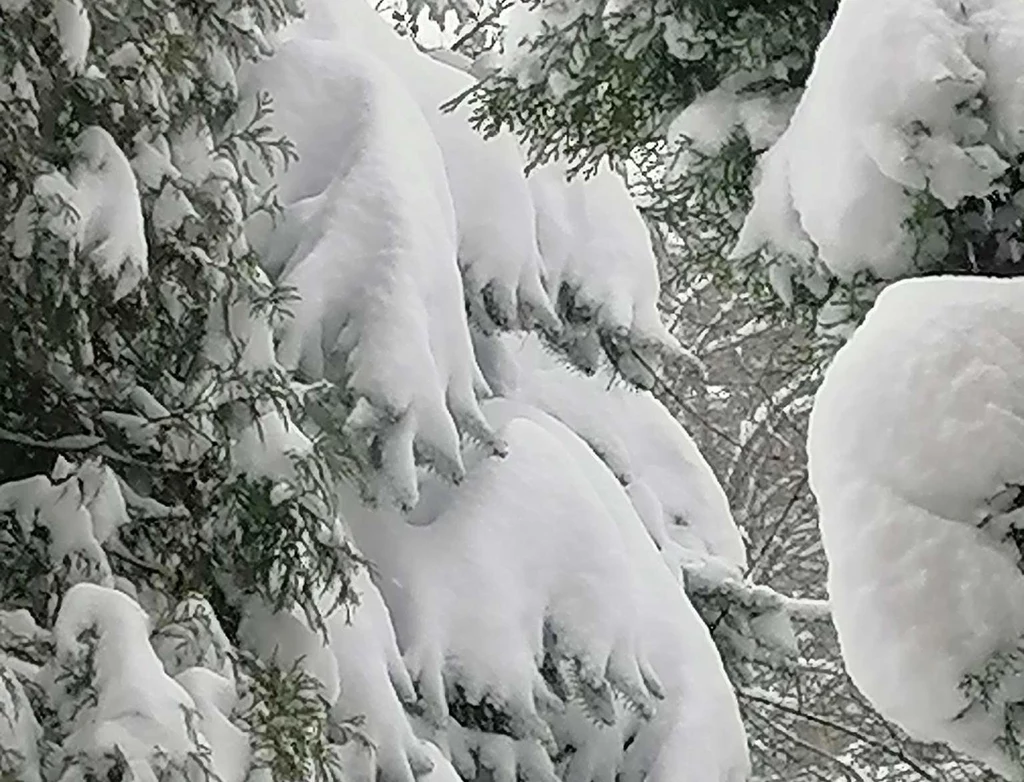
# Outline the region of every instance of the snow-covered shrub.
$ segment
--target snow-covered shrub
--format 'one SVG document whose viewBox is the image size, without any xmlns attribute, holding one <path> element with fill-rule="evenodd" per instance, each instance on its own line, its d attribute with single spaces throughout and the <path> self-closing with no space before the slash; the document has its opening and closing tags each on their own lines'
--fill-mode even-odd
<svg viewBox="0 0 1024 782">
<path fill-rule="evenodd" d="M 4 179 L 0 220 L 0 547 L 11 566 L 0 583 L 0 601 L 22 627 L 45 627 L 5 646 L 6 669 L 19 678 L 6 705 L 20 707 L 24 691 L 41 728 L 37 743 L 22 741 L 19 778 L 81 779 L 130 768 L 136 779 L 200 778 L 212 769 L 224 780 L 245 776 L 250 739 L 225 721 L 242 719 L 223 682 L 237 656 L 229 643 L 245 593 L 255 594 L 277 606 L 299 609 L 313 625 L 323 624 L 318 595 L 329 584 L 344 598 L 353 564 L 347 544 L 331 533 L 336 503 L 321 456 L 284 436 L 301 402 L 274 356 L 271 323 L 285 296 L 270 286 L 241 230 L 246 216 L 275 206 L 262 200 L 245 161 L 257 154 L 282 166 L 291 149 L 266 126 L 267 103 L 240 116 L 236 70 L 266 50 L 266 36 L 295 10 L 282 1 L 238 2 L 203 10 L 169 2 L 124 5 L 102 1 L 5 3 L 0 10 L 0 156 Z M 4 713 L 24 738 L 34 722 L 16 710 Z M 221 752 L 220 738 L 236 747 Z"/>
<path fill-rule="evenodd" d="M 1024 15 L 1018 3 L 985 0 L 951 3 L 940 0 L 905 0 L 880 6 L 870 0 L 843 0 L 815 59 L 814 68 L 787 129 L 758 163 L 752 206 L 733 253 L 738 258 L 766 246 L 775 257 L 774 285 L 787 292 L 802 281 L 820 300 L 830 300 L 825 327 L 844 320 L 855 323 L 866 309 L 863 302 L 849 301 L 847 290 L 868 287 L 868 305 L 878 287 L 870 282 L 941 271 L 1005 275 L 1018 273 L 1022 250 L 1019 238 L 1021 185 L 1019 171 L 1024 155 L 1021 133 Z M 824 284 L 832 276 L 842 283 L 841 289 Z"/>
<path fill-rule="evenodd" d="M 1020 512 L 1024 402 L 1024 317 L 1020 281 L 940 277 L 896 283 L 883 292 L 865 321 L 835 359 L 816 398 L 809 438 L 811 484 L 819 502 L 821 531 L 829 562 L 829 592 L 844 659 L 854 682 L 884 715 L 921 740 L 946 742 L 1011 779 L 1024 778 L 1020 755 L 1024 620 L 1024 576 L 1021 571 Z"/>
<path fill-rule="evenodd" d="M 552 183 L 553 201 L 534 196 L 515 140 L 475 136 L 466 110 L 441 109 L 473 80 L 403 44 L 363 3 L 312 4 L 310 20 L 289 24 L 292 3 L 264 0 L 205 7 L 7 0 L 0 10 L 0 147 L 5 185 L 0 197 L 0 529 L 0 676 L 3 682 L 0 770 L 31 782 L 112 778 L 285 782 L 529 779 L 737 782 L 748 774 L 744 735 L 726 667 L 683 586 L 696 567 L 714 588 L 739 575 L 746 555 L 720 488 L 693 442 L 649 395 L 604 386 L 616 374 L 646 387 L 655 355 L 676 347 L 657 316 L 657 268 L 649 237 L 621 179 L 609 168 L 590 181 Z M 537 237 L 561 198 L 568 207 L 565 253 Z M 584 378 L 551 361 L 537 337 L 501 335 L 509 329 L 533 329 L 592 374 Z M 522 382 L 509 385 L 500 370 L 514 364 Z"/>
</svg>

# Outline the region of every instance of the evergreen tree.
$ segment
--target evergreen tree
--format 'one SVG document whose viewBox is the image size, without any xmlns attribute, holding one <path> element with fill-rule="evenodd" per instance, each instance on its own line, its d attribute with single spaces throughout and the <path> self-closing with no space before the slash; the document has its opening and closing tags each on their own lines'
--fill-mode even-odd
<svg viewBox="0 0 1024 782">
<path fill-rule="evenodd" d="M 899 277 L 943 273 L 1017 275 L 1020 255 L 1012 232 L 1020 217 L 1018 206 L 1020 149 L 1006 120 L 1006 89 L 999 78 L 984 83 L 985 63 L 1014 61 L 1008 38 L 1015 22 L 982 4 L 952 14 L 972 38 L 992 24 L 988 53 L 971 52 L 977 62 L 964 70 L 958 54 L 939 55 L 920 70 L 885 41 L 883 19 L 907 34 L 914 25 L 895 13 L 877 14 L 868 3 L 630 3 L 565 5 L 547 1 L 515 6 L 499 53 L 484 58 L 491 72 L 472 96 L 478 125 L 486 131 L 511 127 L 527 145 L 533 163 L 561 157 L 583 172 L 606 155 L 638 165 L 649 218 L 678 239 L 682 265 L 712 276 L 722 287 L 745 290 L 765 312 L 789 308 L 802 324 L 819 329 L 829 354 L 857 324 L 885 283 Z M 892 226 L 850 217 L 851 233 L 878 233 L 900 245 L 891 261 L 843 261 L 831 237 L 781 228 L 786 198 L 805 199 L 797 211 L 806 225 L 814 204 L 831 197 L 825 188 L 791 195 L 779 172 L 790 166 L 799 172 L 827 171 L 842 160 L 858 161 L 857 141 L 829 148 L 874 121 L 890 135 L 871 142 L 870 163 L 901 196 L 899 203 L 887 202 Z M 838 97 L 886 93 L 920 96 L 924 106 L 949 105 L 942 117 L 916 112 L 892 114 L 854 98 L 836 110 Z M 833 175 L 832 187 L 859 194 L 864 180 Z M 862 50 L 847 49 L 858 25 L 872 25 Z M 824 40 L 836 10 L 846 7 L 846 34 L 840 29 Z M 900 88 L 891 83 L 892 73 L 913 74 Z M 825 56 L 812 74 L 818 45 Z M 948 138 L 959 153 L 933 140 Z M 950 176 L 970 185 L 949 187 Z M 877 190 L 864 200 L 883 203 Z M 753 207 L 746 233 L 739 230 Z M 918 26 L 916 36 L 933 36 Z M 820 136 L 805 135 L 814 126 Z"/>
<path fill-rule="evenodd" d="M 243 220 L 274 203 L 259 199 L 244 159 L 256 154 L 280 166 L 294 155 L 287 141 L 268 134 L 266 105 L 240 116 L 235 72 L 266 49 L 264 34 L 285 22 L 296 9 L 276 0 L 197 6 L 61 1 L 5 3 L 0 9 L 0 173 L 4 182 L 0 238 L 0 518 L 2 525 L 5 679 L 17 719 L 6 741 L 3 773 L 21 780 L 121 778 L 197 778 L 210 772 L 234 780 L 242 772 L 201 737 L 239 701 L 238 720 L 252 728 L 258 759 L 279 779 L 325 778 L 330 753 L 318 698 L 301 673 L 268 669 L 204 640 L 230 637 L 246 595 L 282 609 L 298 607 L 315 627 L 324 621 L 319 595 L 327 586 L 348 601 L 355 556 L 331 525 L 336 504 L 324 461 L 313 448 L 277 474 L 261 473 L 251 452 L 257 428 L 286 426 L 301 402 L 289 378 L 274 365 L 270 327 L 285 298 L 271 287 L 242 233 Z M 175 639 L 176 669 L 164 670 L 150 645 L 149 633 Z M 278 710 L 274 731 L 264 730 L 267 710 Z M 139 603 L 162 623 L 150 629 Z M 168 678 L 188 669 L 199 671 L 190 680 Z"/>
<path fill-rule="evenodd" d="M 561 216 L 532 192 L 514 140 L 482 141 L 439 109 L 467 78 L 406 47 L 368 9 L 311 3 L 307 21 L 293 20 L 298 8 L 270 1 L 206 4 L 9 1 L 0 6 L 0 161 L 6 189 L 0 226 L 0 518 L 7 569 L 0 581 L 0 673 L 3 679 L 0 773 L 21 780 L 296 780 L 531 779 L 739 780 L 749 771 L 743 731 L 727 669 L 682 585 L 695 579 L 719 602 L 735 599 L 740 623 L 750 610 L 742 540 L 712 472 L 688 435 L 656 399 L 621 382 L 649 385 L 653 358 L 676 347 L 658 318 L 655 256 L 624 182 L 611 168 L 590 183 L 552 182 L 550 193 L 573 207 Z M 787 623 L 784 600 L 761 591 L 752 611 Z M 559 231 L 538 237 L 544 219 Z"/>
</svg>

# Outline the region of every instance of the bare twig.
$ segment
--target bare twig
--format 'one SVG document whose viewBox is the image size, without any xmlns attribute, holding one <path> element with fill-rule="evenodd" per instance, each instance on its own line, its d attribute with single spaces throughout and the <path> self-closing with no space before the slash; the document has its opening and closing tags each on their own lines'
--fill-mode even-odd
<svg viewBox="0 0 1024 782">
<path fill-rule="evenodd" d="M 745 689 L 738 689 L 737 693 L 738 699 L 762 704 L 778 710 L 827 727 L 857 739 L 903 762 L 923 778 L 932 782 L 936 782 L 936 777 L 917 761 L 898 748 L 894 748 L 854 728 L 842 724 L 831 719 L 790 706 L 783 702 Z"/>
</svg>

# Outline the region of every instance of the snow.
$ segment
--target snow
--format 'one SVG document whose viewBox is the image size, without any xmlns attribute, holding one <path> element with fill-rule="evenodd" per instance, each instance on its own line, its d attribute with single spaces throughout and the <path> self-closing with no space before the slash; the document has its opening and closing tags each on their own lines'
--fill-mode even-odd
<svg viewBox="0 0 1024 782">
<path fill-rule="evenodd" d="M 0 752 L 4 755 L 5 769 L 12 771 L 19 782 L 43 782 L 40 770 L 39 743 L 42 738 L 43 732 L 36 718 L 27 695 L 17 676 L 18 671 L 7 666 L 6 661 L 0 664 L 0 712 L 4 717 L 0 722 Z"/>
<path fill-rule="evenodd" d="M 117 528 L 128 520 L 126 508 L 116 478 L 108 468 L 93 461 L 77 467 L 58 456 L 52 477 L 40 475 L 0 485 L 0 512 L 13 512 L 26 536 L 37 526 L 48 531 L 48 555 L 55 566 L 66 569 L 65 576 L 72 581 L 91 580 L 112 586 L 110 566 L 101 545 Z"/>
<path fill-rule="evenodd" d="M 679 350 L 678 343 L 661 322 L 657 307 L 659 284 L 657 265 L 648 230 L 621 176 L 604 163 L 590 179 L 577 178 L 567 184 L 563 170 L 554 163 L 532 174 L 531 181 L 549 295 L 558 302 L 569 328 L 559 341 L 570 346 L 570 356 L 583 358 L 582 364 L 592 369 L 602 351 L 597 338 L 612 340 L 618 346 L 612 349 L 611 359 L 637 384 L 648 388 L 653 382 L 647 366 L 630 364 L 625 349 L 673 353 Z"/>
<path fill-rule="evenodd" d="M 182 672 L 175 679 L 192 698 L 199 716 L 198 728 L 209 743 L 212 757 L 212 770 L 221 782 L 243 782 L 247 777 L 251 755 L 248 736 L 231 722 L 229 716 L 239 701 L 238 694 L 232 681 L 205 668 L 193 667 Z"/>
<path fill-rule="evenodd" d="M 422 490 L 429 493 L 407 527 L 401 519 L 366 512 L 350 502 L 347 517 L 357 543 L 388 577 L 379 584 L 391 610 L 407 664 L 432 712 L 442 720 L 447 713 L 445 681 L 461 684 L 472 704 L 487 696 L 509 713 L 517 735 L 545 741 L 547 731 L 538 715 L 534 690 L 544 687 L 536 664 L 546 622 L 557 631 L 562 654 L 581 656 L 589 675 L 600 681 L 609 665 L 627 680 L 636 668 L 629 622 L 635 609 L 629 588 L 620 589 L 627 572 L 614 524 L 588 487 L 584 475 L 566 458 L 557 441 L 532 422 L 519 418 L 502 428 L 511 448 L 505 460 L 479 459 L 455 494 L 447 498 L 443 485 L 429 481 Z M 565 464 L 563 474 L 552 474 L 550 464 Z"/>
<path fill-rule="evenodd" d="M 720 559 L 730 567 L 743 571 L 746 561 L 745 548 L 722 488 L 691 437 L 651 393 L 631 390 L 613 380 L 605 369 L 589 377 L 569 369 L 542 346 L 537 338 L 509 336 L 480 345 L 505 361 L 505 378 L 493 381 L 503 396 L 526 402 L 558 418 L 582 437 L 642 504 L 641 517 L 647 520 L 657 540 L 659 524 L 664 526 L 673 540 L 699 555 Z"/>
<path fill-rule="evenodd" d="M 1024 22 L 1018 3 L 1001 0 L 972 0 L 956 4 L 942 0 L 912 0 L 880 6 L 870 0 L 842 0 L 831 29 L 819 49 L 808 85 L 785 133 L 760 161 L 752 208 L 733 254 L 739 257 L 765 246 L 809 264 L 816 257 L 837 276 L 847 280 L 862 269 L 891 280 L 942 256 L 946 249 L 940 235 L 920 244 L 911 226 L 916 204 L 928 193 L 950 210 L 969 196 L 989 195 L 1014 156 L 1022 151 L 1018 121 L 1024 97 L 1021 86 L 1024 64 L 1019 48 Z"/>
<path fill-rule="evenodd" d="M 275 611 L 257 596 L 248 599 L 242 607 L 238 635 L 240 644 L 266 662 L 271 662 L 286 670 L 296 665 L 321 684 L 323 696 L 328 703 L 333 703 L 338 699 L 340 688 L 337 666 L 321 636 L 311 628 L 299 607 L 289 611 Z"/>
<path fill-rule="evenodd" d="M 143 219 L 135 177 L 128 160 L 107 131 L 97 126 L 89 126 L 75 140 L 73 164 L 67 178 L 58 173 L 47 174 L 36 179 L 35 196 L 39 199 L 58 198 L 74 209 L 75 217 L 53 214 L 46 220 L 46 226 L 57 235 L 66 238 L 92 262 L 98 274 L 114 281 L 114 300 L 122 298 L 135 288 L 148 271 L 147 247 L 143 229 Z"/>
<path fill-rule="evenodd" d="M 56 655 L 45 681 L 52 697 L 62 705 L 57 714 L 68 734 L 61 748 L 64 755 L 77 761 L 76 753 L 83 753 L 86 763 L 99 763 L 105 753 L 117 747 L 126 759 L 147 766 L 169 762 L 183 762 L 196 747 L 190 735 L 185 715 L 194 705 L 188 693 L 166 674 L 148 639 L 149 627 L 148 617 L 132 599 L 119 592 L 98 585 L 81 583 L 66 591 L 54 628 Z M 76 704 L 75 692 L 66 689 L 59 670 L 84 666 L 91 657 L 94 667 L 88 674 L 95 700 L 85 699 Z M 95 641 L 85 640 L 85 632 L 95 633 Z M 95 651 L 91 656 L 87 650 L 90 643 L 95 644 Z"/>
<path fill-rule="evenodd" d="M 1020 552 L 1007 537 L 1017 519 L 1000 496 L 1024 474 L 1024 316 L 1021 281 L 959 277 L 936 277 L 896 283 L 881 293 L 872 312 L 832 363 L 815 401 L 808 442 L 811 484 L 819 503 L 821 532 L 829 563 L 829 594 L 844 658 L 853 680 L 880 712 L 920 739 L 946 742 L 1012 779 L 1024 778 L 1024 772 L 1001 743 L 1006 705 L 1024 700 L 1013 660 L 1024 634 L 1024 578 L 1020 570 Z M 1011 666 L 993 683 L 991 706 L 971 705 L 960 686 L 967 674 L 980 675 L 997 654 L 1011 654 Z"/>
<path fill-rule="evenodd" d="M 264 414 L 247 425 L 242 432 L 232 444 L 231 457 L 233 468 L 239 473 L 253 480 L 265 478 L 277 481 L 298 481 L 294 460 L 310 455 L 313 445 L 299 427 L 275 410 Z"/>
<path fill-rule="evenodd" d="M 626 578 L 637 597 L 634 625 L 640 657 L 640 680 L 611 679 L 618 689 L 627 693 L 635 708 L 653 719 L 636 727 L 634 747 L 627 751 L 621 766 L 641 778 L 672 780 L 686 778 L 685 768 L 693 768 L 697 778 L 742 778 L 745 766 L 745 741 L 732 692 L 707 629 L 686 598 L 671 566 L 664 562 L 648 531 L 616 477 L 576 433 L 539 409 L 500 399 L 486 403 L 485 410 L 491 419 L 507 421 L 522 417 L 540 424 L 558 440 L 575 464 L 583 468 L 591 487 L 615 522 L 628 558 Z M 566 777 L 589 779 L 600 768 L 607 769 L 609 759 L 608 734 L 599 730 L 588 743 L 580 740 L 580 721 L 566 730 L 577 749 Z"/>
<path fill-rule="evenodd" d="M 537 246 L 533 207 L 523 171 L 525 164 L 515 139 L 505 133 L 486 140 L 470 126 L 471 110 L 466 104 L 449 113 L 440 108 L 475 85 L 474 78 L 417 50 L 412 43 L 399 37 L 365 0 L 309 0 L 306 19 L 285 30 L 286 35 L 334 40 L 352 50 L 365 49 L 380 57 L 397 74 L 421 108 L 440 147 L 457 218 L 459 260 L 471 314 L 483 324 L 493 323 L 502 328 L 537 326 L 555 331 L 559 324 L 542 284 L 543 266 Z"/>
<path fill-rule="evenodd" d="M 88 14 L 81 0 L 53 0 L 53 14 L 57 35 L 62 49 L 65 62 L 72 74 L 83 72 L 89 49 L 92 29 Z M 14 11 L 19 10 L 16 2 Z"/>
<path fill-rule="evenodd" d="M 775 143 L 785 130 L 796 104 L 796 94 L 790 91 L 778 96 L 746 91 L 756 80 L 755 74 L 743 72 L 730 76 L 717 87 L 699 96 L 678 114 L 669 125 L 665 139 L 671 143 L 685 138 L 693 149 L 704 155 L 715 155 L 720 152 L 733 134 L 740 130 L 747 137 L 753 151 L 762 151 Z"/>
<path fill-rule="evenodd" d="M 325 377 L 343 386 L 363 407 L 353 406 L 382 438 L 384 497 L 408 506 L 415 502 L 414 448 L 446 475 L 461 476 L 460 429 L 498 448 L 479 411 L 474 390 L 483 385 L 473 357 L 456 259 L 455 224 L 441 156 L 420 111 L 385 67 L 370 57 L 341 51 L 335 42 L 294 39 L 281 45 L 274 57 L 254 67 L 242 82 L 243 95 L 266 89 L 275 99 L 274 129 L 294 141 L 300 159 L 276 181 L 284 215 L 274 231 L 255 225 L 250 238 L 276 282 L 294 287 L 301 298 L 280 333 L 278 355 L 284 365 L 312 378 Z"/>
<path fill-rule="evenodd" d="M 170 609 L 160 612 L 160 620 L 153 632 L 150 641 L 166 672 L 173 677 L 190 668 L 202 667 L 227 678 L 233 678 L 232 647 L 212 607 L 204 598 L 194 595 L 184 599 Z M 147 606 L 146 602 L 139 602 L 144 608 L 155 613 L 154 607 Z"/>
<path fill-rule="evenodd" d="M 439 778 L 444 779 L 443 763 L 436 762 L 430 746 L 416 737 L 402 705 L 414 703 L 416 696 L 411 680 L 399 652 L 387 607 L 366 571 L 361 569 L 352 583 L 360 598 L 360 604 L 349 618 L 344 609 L 335 613 L 328 622 L 330 643 L 343 689 L 332 710 L 333 716 L 341 721 L 362 718 L 361 728 L 374 742 L 375 748 L 371 756 L 356 747 L 350 749 L 356 756 L 350 758 L 349 772 L 356 782 L 374 782 L 376 768 L 387 782 L 411 782 L 434 770 Z"/>
<path fill-rule="evenodd" d="M 707 628 L 690 605 L 673 570 L 666 564 L 616 477 L 575 433 L 546 413 L 521 402 L 497 399 L 484 404 L 485 413 L 509 444 L 509 455 L 500 461 L 472 451 L 467 457 L 467 477 L 457 490 L 423 474 L 420 503 L 406 519 L 392 512 L 366 509 L 349 490 L 341 496 L 354 539 L 380 572 L 379 584 L 394 621 L 398 644 L 435 727 L 445 723 L 451 689 L 457 685 L 469 703 L 489 703 L 508 715 L 514 740 L 490 735 L 474 738 L 447 731 L 457 768 L 467 765 L 456 740 L 470 742 L 500 778 L 513 778 L 524 763 L 543 779 L 538 760 L 555 740 L 578 748 L 566 779 L 590 779 L 611 761 L 630 779 L 743 779 L 746 767 L 745 743 L 735 700 Z M 562 661 L 580 660 L 582 681 L 599 693 L 609 684 L 626 695 L 646 721 L 616 706 L 608 718 L 618 725 L 611 748 L 607 729 L 594 732 L 576 706 L 562 704 L 541 675 L 537 664 L 545 650 Z M 622 743 L 629 731 L 637 736 L 625 753 Z"/>
</svg>

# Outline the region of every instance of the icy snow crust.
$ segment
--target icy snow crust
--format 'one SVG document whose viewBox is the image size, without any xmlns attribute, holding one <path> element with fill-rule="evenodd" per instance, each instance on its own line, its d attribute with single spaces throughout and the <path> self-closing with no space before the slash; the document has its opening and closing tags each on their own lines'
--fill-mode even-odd
<svg viewBox="0 0 1024 782">
<path fill-rule="evenodd" d="M 848 279 L 863 269 L 888 280 L 911 272 L 916 265 L 941 257 L 946 250 L 942 238 L 922 242 L 907 226 L 919 197 L 926 192 L 950 209 L 967 197 L 991 193 L 997 179 L 1022 150 L 1024 50 L 1024 11 L 1016 0 L 907 0 L 883 3 L 872 0 L 842 0 L 829 33 L 820 46 L 809 82 L 786 132 L 760 161 L 753 205 L 733 254 L 740 256 L 765 246 L 810 265 L 816 258 L 839 278 Z"/>
<path fill-rule="evenodd" d="M 1005 776 L 1020 780 L 1024 772 L 1001 745 L 1006 705 L 1024 700 L 1019 678 L 1021 641 L 1024 636 L 1024 585 L 1018 548 L 1005 536 L 1019 523 L 1006 498 L 1007 486 L 1020 484 L 1024 469 L 1024 288 L 1021 281 L 952 277 L 898 282 L 881 293 L 873 310 L 830 367 L 815 402 L 809 433 L 810 479 L 820 507 L 821 530 L 830 565 L 829 594 L 844 659 L 856 684 L 880 711 L 919 739 L 944 742 L 981 760 Z M 972 705 L 959 687 L 967 674 L 982 675 L 995 654 L 1010 655 L 1010 666 L 996 674 L 990 693 L 992 706 Z"/>
</svg>

